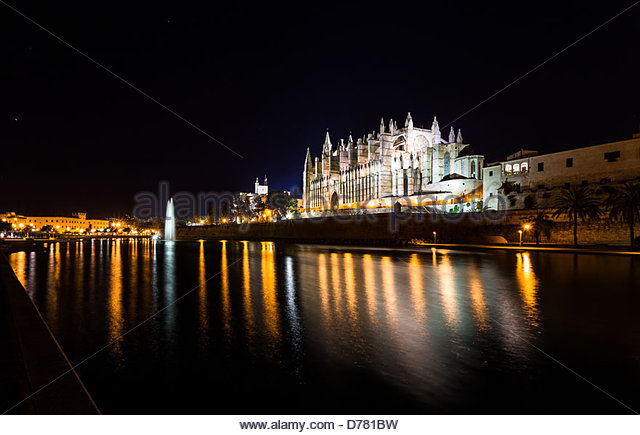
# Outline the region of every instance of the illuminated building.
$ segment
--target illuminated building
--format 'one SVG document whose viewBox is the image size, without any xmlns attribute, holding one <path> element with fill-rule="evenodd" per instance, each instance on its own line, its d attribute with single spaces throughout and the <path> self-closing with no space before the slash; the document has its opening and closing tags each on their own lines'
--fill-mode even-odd
<svg viewBox="0 0 640 435">
<path fill-rule="evenodd" d="M 435 202 L 461 200 L 466 196 L 481 196 L 483 156 L 476 154 L 469 144 L 464 144 L 460 129 L 456 134 L 452 127 L 447 141 L 442 136 L 435 116 L 430 130 L 416 127 L 409 113 L 403 128 L 398 128 L 395 121 L 391 120 L 387 127 L 382 119 L 378 132 L 374 131 L 354 141 L 350 133 L 346 144 L 342 139 L 337 148 L 333 148 L 328 131 L 325 137 L 321 157 L 313 160 L 308 148 L 303 171 L 303 198 L 305 210 L 314 210 L 348 208 L 368 208 L 393 206 L 397 201 L 403 205 L 414 205 L 417 195 Z"/>
<path fill-rule="evenodd" d="M 16 228 L 20 229 L 30 227 L 35 230 L 40 230 L 46 226 L 51 226 L 55 232 L 64 232 L 69 231 L 74 232 L 96 230 L 101 230 L 109 228 L 109 221 L 101 219 L 87 219 L 86 213 L 81 212 L 72 214 L 71 216 L 31 216 L 19 215 L 14 212 L 0 214 L 0 220 L 12 223 Z"/>
<path fill-rule="evenodd" d="M 573 186 L 593 186 L 598 192 L 600 186 L 632 180 L 638 180 L 640 176 L 640 134 L 635 134 L 632 139 L 628 140 L 544 154 L 530 150 L 521 150 L 507 157 L 505 161 L 490 164 L 483 169 L 483 194 L 485 206 L 492 209 L 517 209 L 550 208 L 554 206 L 557 194 Z"/>
</svg>

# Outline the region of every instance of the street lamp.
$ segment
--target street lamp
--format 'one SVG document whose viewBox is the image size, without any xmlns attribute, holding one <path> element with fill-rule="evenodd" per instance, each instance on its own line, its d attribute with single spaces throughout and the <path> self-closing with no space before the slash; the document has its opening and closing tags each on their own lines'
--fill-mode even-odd
<svg viewBox="0 0 640 435">
<path fill-rule="evenodd" d="M 531 225 L 527 223 L 523 225 L 524 232 L 530 229 L 531 227 Z M 522 241 L 523 231 L 521 230 L 519 230 L 520 236 L 520 245 L 522 245 Z"/>
<path fill-rule="evenodd" d="M 433 243 L 435 244 L 437 239 L 437 235 L 436 231 L 433 231 Z"/>
</svg>

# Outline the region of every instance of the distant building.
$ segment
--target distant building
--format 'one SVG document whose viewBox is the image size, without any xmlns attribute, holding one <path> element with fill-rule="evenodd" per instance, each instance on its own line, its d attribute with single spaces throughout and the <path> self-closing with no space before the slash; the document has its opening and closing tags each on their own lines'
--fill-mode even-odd
<svg viewBox="0 0 640 435">
<path fill-rule="evenodd" d="M 387 127 L 382 119 L 378 132 L 374 131 L 354 141 L 350 133 L 346 143 L 342 139 L 335 149 L 332 144 L 327 130 L 321 156 L 313 159 L 308 148 L 303 169 L 303 201 L 305 210 L 317 210 L 347 208 L 380 208 L 394 206 L 398 201 L 404 205 L 411 205 L 426 198 L 434 202 L 479 199 L 482 193 L 482 168 L 484 164 L 484 157 L 476 153 L 470 145 L 464 144 L 460 129 L 456 134 L 452 126 L 447 140 L 442 137 L 438 123 L 435 116 L 430 130 L 416 127 L 409 113 L 403 128 L 398 128 L 395 121 L 390 120 Z"/>
<path fill-rule="evenodd" d="M 512 209 L 545 208 L 553 207 L 558 193 L 565 189 L 578 185 L 592 185 L 596 187 L 607 184 L 640 179 L 640 134 L 635 134 L 633 139 L 545 154 L 530 150 L 521 150 L 507 157 L 505 161 L 492 163 L 483 169 L 483 189 L 484 205 L 491 209 Z M 506 199 L 498 201 L 499 195 Z"/>
<path fill-rule="evenodd" d="M 256 176 L 254 194 L 259 195 L 267 195 L 268 193 L 268 184 L 267 177 L 265 174 L 264 183 L 265 184 L 260 184 L 257 177 Z"/>
<path fill-rule="evenodd" d="M 19 215 L 14 212 L 0 214 L 1 221 L 10 222 L 18 230 L 26 227 L 30 227 L 36 230 L 40 230 L 45 226 L 51 226 L 55 232 L 64 232 L 69 231 L 74 232 L 96 230 L 103 230 L 109 227 L 109 220 L 95 219 L 87 219 L 86 213 L 82 212 L 75 213 L 70 216 L 31 216 Z"/>
<path fill-rule="evenodd" d="M 256 210 L 258 201 L 262 201 L 263 205 L 267 203 L 268 193 L 269 193 L 267 176 L 265 175 L 263 184 L 260 184 L 259 179 L 256 177 L 254 185 L 254 192 L 239 192 L 238 195 L 243 201 L 248 201 L 250 209 L 254 212 Z"/>
<path fill-rule="evenodd" d="M 260 184 L 258 177 L 256 177 L 254 187 L 254 192 L 239 192 L 238 194 L 241 198 L 249 200 L 253 206 L 258 197 L 261 197 L 264 202 L 266 203 L 267 198 L 269 190 L 268 187 L 268 183 L 267 176 L 265 175 L 263 184 Z"/>
</svg>

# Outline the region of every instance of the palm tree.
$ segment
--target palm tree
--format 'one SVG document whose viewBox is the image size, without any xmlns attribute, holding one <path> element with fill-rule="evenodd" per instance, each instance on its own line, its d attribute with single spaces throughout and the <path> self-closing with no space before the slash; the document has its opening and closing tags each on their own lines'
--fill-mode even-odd
<svg viewBox="0 0 640 435">
<path fill-rule="evenodd" d="M 538 211 L 537 215 L 530 218 L 526 223 L 530 226 L 535 239 L 536 245 L 539 245 L 541 236 L 543 236 L 547 239 L 551 238 L 551 233 L 556 227 L 556 222 L 550 219 L 545 211 Z"/>
<path fill-rule="evenodd" d="M 629 226 L 630 244 L 633 248 L 635 236 L 634 229 L 635 223 L 640 221 L 640 183 L 632 181 L 627 181 L 625 183 L 612 187 L 609 193 L 606 203 L 609 210 L 609 215 L 612 220 L 617 220 L 627 224 Z"/>
<path fill-rule="evenodd" d="M 597 219 L 603 212 L 601 205 L 601 201 L 596 197 L 595 192 L 590 186 L 576 186 L 563 191 L 556 199 L 556 210 L 553 214 L 553 217 L 566 216 L 573 224 L 574 246 L 578 246 L 577 230 L 578 228 L 578 219 L 584 221 L 588 219 Z"/>
</svg>

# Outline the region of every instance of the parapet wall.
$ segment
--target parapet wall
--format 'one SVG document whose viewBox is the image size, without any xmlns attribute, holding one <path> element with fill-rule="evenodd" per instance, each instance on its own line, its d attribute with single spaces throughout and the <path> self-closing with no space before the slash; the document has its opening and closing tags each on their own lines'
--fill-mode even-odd
<svg viewBox="0 0 640 435">
<path fill-rule="evenodd" d="M 218 239 L 237 240 L 276 240 L 333 243 L 404 244 L 415 239 L 432 241 L 436 231 L 436 241 L 444 243 L 482 243 L 519 242 L 519 231 L 529 218 L 536 214 L 531 211 L 509 212 L 501 217 L 495 214 L 487 217 L 477 213 L 466 213 L 438 215 L 403 214 L 398 216 L 391 214 L 291 220 L 274 223 L 257 223 L 245 225 L 228 225 L 198 226 L 178 228 L 177 235 L 179 240 Z M 629 245 L 628 226 L 602 218 L 599 222 L 580 223 L 578 237 L 581 244 L 596 244 Z M 564 244 L 573 244 L 573 234 L 570 222 L 559 220 L 550 240 L 542 238 L 541 243 Z M 524 231 L 524 242 L 534 242 L 533 235 Z"/>
</svg>

